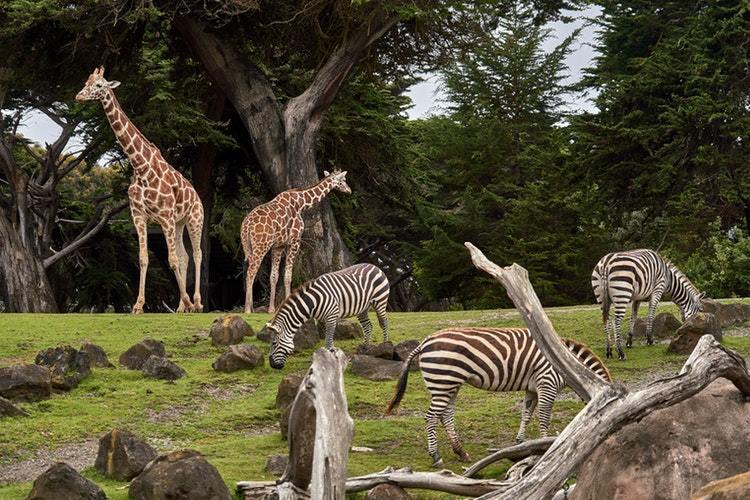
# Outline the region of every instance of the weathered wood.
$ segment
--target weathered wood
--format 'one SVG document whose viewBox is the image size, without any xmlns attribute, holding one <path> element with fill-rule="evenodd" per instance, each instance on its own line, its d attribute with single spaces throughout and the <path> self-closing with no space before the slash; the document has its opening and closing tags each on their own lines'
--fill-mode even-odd
<svg viewBox="0 0 750 500">
<path fill-rule="evenodd" d="M 466 469 L 463 475 L 466 477 L 472 477 L 478 472 L 491 464 L 503 459 L 518 460 L 523 459 L 531 455 L 542 455 L 553 444 L 556 438 L 552 437 L 548 437 L 528 441 L 498 450 L 493 450 L 493 453 L 481 459 Z"/>
<path fill-rule="evenodd" d="M 673 405 L 699 392 L 718 377 L 728 378 L 746 396 L 750 396 L 750 375 L 742 357 L 723 347 L 710 335 L 703 336 L 677 376 L 655 382 L 641 391 L 630 393 L 621 385 L 606 383 L 595 377 L 564 348 L 547 317 L 529 281 L 526 271 L 516 264 L 508 268 L 501 268 L 490 261 L 472 244 L 466 243 L 476 267 L 486 271 L 502 283 L 527 324 L 535 341 L 553 366 L 588 404 L 563 431 L 530 472 L 510 487 L 504 486 L 480 498 L 550 498 L 555 492 L 601 442 L 628 423 L 638 421 L 655 410 Z"/>
<path fill-rule="evenodd" d="M 408 468 L 396 469 L 388 468 L 380 472 L 348 479 L 346 483 L 346 492 L 351 493 L 369 490 L 380 484 L 395 484 L 403 488 L 425 489 L 466 496 L 477 496 L 494 491 L 503 486 L 507 486 L 506 482 L 490 479 L 471 479 L 455 474 L 447 469 L 437 472 L 415 472 Z"/>
</svg>

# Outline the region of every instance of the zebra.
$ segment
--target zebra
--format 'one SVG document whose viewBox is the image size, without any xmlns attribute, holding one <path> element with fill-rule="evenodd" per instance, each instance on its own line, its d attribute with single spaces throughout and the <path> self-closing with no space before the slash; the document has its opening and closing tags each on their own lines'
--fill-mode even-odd
<svg viewBox="0 0 750 500">
<path fill-rule="evenodd" d="M 294 336 L 303 323 L 309 319 L 314 318 L 325 322 L 325 347 L 332 351 L 334 332 L 338 319 L 356 316 L 363 328 L 366 344 L 370 344 L 373 327 L 367 313 L 371 306 L 375 310 L 384 338 L 384 342 L 388 342 L 388 326 L 386 311 L 390 290 L 388 280 L 384 272 L 373 264 L 357 264 L 341 270 L 324 274 L 304 284 L 286 298 L 266 327 L 270 330 L 272 339 L 269 361 L 272 368 L 281 369 L 294 349 Z"/>
<path fill-rule="evenodd" d="M 614 327 L 615 340 L 619 359 L 624 361 L 625 355 L 621 345 L 621 328 L 627 305 L 631 303 L 632 313 L 629 334 L 626 344 L 628 348 L 632 347 L 633 329 L 640 302 L 649 300 L 649 308 L 646 323 L 646 336 L 648 345 L 653 345 L 652 330 L 656 308 L 664 294 L 671 296 L 673 302 L 680 307 L 683 322 L 689 319 L 703 309 L 702 300 L 704 296 L 676 266 L 653 250 L 647 249 L 640 249 L 631 251 L 611 253 L 602 257 L 593 270 L 591 278 L 592 286 L 597 302 L 601 304 L 602 315 L 606 337 L 605 347 L 607 359 L 612 357 L 611 334 Z M 614 320 L 610 320 L 609 309 L 614 304 Z"/>
<path fill-rule="evenodd" d="M 463 449 L 455 428 L 454 416 L 458 391 L 464 383 L 486 390 L 499 392 L 526 390 L 520 426 L 515 441 L 520 442 L 525 440 L 526 427 L 538 403 L 540 433 L 543 438 L 547 436 L 553 403 L 558 393 L 565 385 L 563 378 L 553 368 L 537 347 L 528 329 L 524 328 L 451 328 L 438 331 L 429 336 L 416 347 L 405 362 L 397 384 L 395 395 L 384 413 L 389 415 L 400 403 L 406 390 L 411 359 L 418 355 L 420 369 L 427 388 L 431 394 L 431 403 L 425 418 L 429 454 L 435 467 L 443 467 L 443 461 L 437 447 L 437 422 L 441 422 L 449 438 L 454 452 L 464 462 L 470 457 Z M 603 362 L 586 346 L 573 340 L 562 338 L 565 345 L 586 366 L 602 379 L 611 382 L 611 376 Z"/>
</svg>

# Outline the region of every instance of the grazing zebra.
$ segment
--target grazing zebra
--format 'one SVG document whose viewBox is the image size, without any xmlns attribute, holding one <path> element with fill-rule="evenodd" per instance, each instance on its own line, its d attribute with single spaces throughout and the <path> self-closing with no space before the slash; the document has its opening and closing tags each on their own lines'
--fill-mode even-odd
<svg viewBox="0 0 750 500">
<path fill-rule="evenodd" d="M 656 308 L 664 294 L 671 296 L 672 301 L 680 307 L 683 322 L 702 310 L 702 300 L 704 296 L 676 266 L 653 250 L 647 249 L 606 254 L 595 266 L 591 278 L 594 295 L 601 306 L 606 337 L 606 358 L 612 357 L 611 336 L 613 327 L 619 360 L 624 360 L 625 356 L 621 344 L 621 326 L 628 304 L 631 304 L 632 314 L 626 347 L 632 347 L 633 329 L 640 302 L 649 300 L 649 308 L 646 323 L 646 336 L 648 345 L 653 344 L 652 329 Z M 614 305 L 614 327 L 610 319 L 609 311 L 611 305 Z"/>
<path fill-rule="evenodd" d="M 419 365 L 426 385 L 431 394 L 431 404 L 426 416 L 426 428 L 428 440 L 428 453 L 432 457 L 434 466 L 442 468 L 443 462 L 437 447 L 437 426 L 438 420 L 442 423 L 451 442 L 453 451 L 463 460 L 468 460 L 468 456 L 463 449 L 455 429 L 454 415 L 457 395 L 462 384 L 467 383 L 475 387 L 491 391 L 526 391 L 520 427 L 516 438 L 518 442 L 524 441 L 526 428 L 538 401 L 539 405 L 539 425 L 541 437 L 547 437 L 552 405 L 558 393 L 565 385 L 563 378 L 553 368 L 537 347 L 528 329 L 522 328 L 458 328 L 441 330 L 429 336 L 408 356 L 397 384 L 396 394 L 384 413 L 389 414 L 399 405 L 406 390 L 410 363 L 413 357 L 419 355 Z M 602 379 L 612 381 L 609 372 L 600 359 L 586 346 L 570 339 L 561 339 L 580 361 Z"/>
<path fill-rule="evenodd" d="M 294 348 L 294 335 L 304 322 L 312 318 L 324 321 L 326 327 L 325 342 L 326 348 L 332 349 L 334 332 L 338 319 L 356 316 L 363 327 L 366 345 L 370 343 L 373 326 L 367 314 L 371 306 L 375 311 L 384 336 L 384 341 L 388 341 L 388 325 L 386 315 L 386 310 L 389 294 L 389 285 L 387 277 L 382 270 L 372 264 L 357 264 L 341 270 L 324 274 L 306 283 L 292 293 L 282 304 L 272 319 L 266 326 L 272 332 L 272 340 L 269 361 L 272 368 L 281 369 Z"/>
</svg>

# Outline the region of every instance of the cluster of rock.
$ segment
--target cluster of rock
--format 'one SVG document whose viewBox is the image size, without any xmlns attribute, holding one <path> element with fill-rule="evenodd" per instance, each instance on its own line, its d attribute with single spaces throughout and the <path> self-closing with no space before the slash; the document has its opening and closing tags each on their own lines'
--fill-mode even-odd
<svg viewBox="0 0 750 500">
<path fill-rule="evenodd" d="M 750 304 L 730 303 L 726 304 L 710 299 L 704 299 L 702 311 L 683 324 L 671 313 L 660 313 L 654 319 L 652 330 L 653 337 L 657 341 L 669 341 L 668 351 L 680 354 L 690 354 L 702 335 L 709 334 L 715 337 L 719 341 L 723 339 L 722 328 L 738 325 L 750 319 Z M 645 337 L 646 323 L 646 318 L 637 318 L 633 330 L 635 337 Z"/>
<path fill-rule="evenodd" d="M 250 344 L 243 344 L 242 341 L 247 337 L 253 337 L 255 333 L 252 328 L 243 318 L 236 314 L 231 314 L 217 317 L 213 322 L 209 335 L 214 346 L 228 346 L 228 350 L 221 354 L 212 364 L 213 369 L 222 372 L 233 372 L 239 370 L 255 368 L 264 365 L 264 353 L 257 347 Z"/>
<path fill-rule="evenodd" d="M 318 345 L 325 337 L 325 324 L 312 319 L 304 323 L 296 333 L 294 339 L 294 343 L 295 351 L 300 351 L 312 348 Z M 364 334 L 361 326 L 358 322 L 348 321 L 340 321 L 337 325 L 334 332 L 334 341 L 349 340 L 359 338 L 363 338 Z M 256 336 L 260 340 L 266 342 L 270 342 L 270 332 L 266 327 L 260 330 Z"/>
<path fill-rule="evenodd" d="M 130 347 L 119 356 L 119 363 L 125 367 L 132 370 L 139 370 L 146 376 L 158 379 L 173 381 L 186 375 L 185 370 L 180 367 L 175 363 L 168 359 L 166 351 L 163 342 L 153 339 L 147 338 Z"/>
<path fill-rule="evenodd" d="M 160 455 L 148 444 L 126 430 L 115 429 L 100 438 L 95 468 L 103 476 L 121 481 L 131 481 L 128 492 L 130 498 L 137 500 L 153 500 L 171 498 L 186 500 L 201 500 L 205 499 L 230 500 L 232 496 L 216 468 L 195 450 L 182 450 Z M 84 477 L 69 465 L 61 462 L 53 465 L 36 479 L 26 500 L 104 500 L 106 496 L 99 486 Z"/>
<path fill-rule="evenodd" d="M 411 353 L 419 344 L 420 340 L 407 340 L 395 345 L 390 342 L 366 345 L 360 345 L 351 359 L 351 372 L 357 375 L 374 381 L 393 380 L 398 378 L 406 361 Z M 409 365 L 409 370 L 418 370 L 418 356 L 414 356 Z"/>
</svg>

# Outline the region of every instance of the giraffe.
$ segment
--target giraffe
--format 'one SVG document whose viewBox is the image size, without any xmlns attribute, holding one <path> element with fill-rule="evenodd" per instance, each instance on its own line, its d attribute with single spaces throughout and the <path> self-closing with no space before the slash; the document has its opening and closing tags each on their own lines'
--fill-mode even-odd
<svg viewBox="0 0 750 500">
<path fill-rule="evenodd" d="M 180 302 L 176 312 L 202 311 L 200 288 L 200 277 L 202 254 L 200 247 L 204 215 L 201 200 L 189 181 L 166 161 L 157 147 L 147 139 L 128 118 L 116 98 L 113 89 L 121 84 L 117 81 L 107 81 L 104 77 L 104 67 L 100 66 L 92 72 L 81 91 L 76 96 L 76 101 L 100 100 L 107 118 L 119 143 L 128 157 L 133 168 L 133 174 L 128 191 L 132 219 L 138 235 L 140 273 L 138 297 L 132 309 L 133 314 L 142 313 L 145 300 L 145 283 L 148 265 L 147 224 L 153 220 L 161 226 L 167 243 L 169 264 L 176 278 L 180 294 Z M 186 289 L 186 277 L 189 261 L 183 239 L 185 227 L 191 240 L 195 270 L 195 289 L 192 303 Z"/>
<path fill-rule="evenodd" d="M 245 313 L 251 313 L 253 300 L 252 289 L 256 274 L 265 255 L 271 249 L 272 255 L 270 282 L 270 299 L 268 312 L 273 314 L 275 307 L 275 295 L 279 267 L 282 255 L 286 249 L 284 285 L 286 297 L 290 296 L 293 264 L 299 250 L 304 226 L 302 215 L 304 211 L 316 205 L 333 189 L 349 194 L 351 190 L 346 181 L 346 171 L 335 171 L 330 174 L 325 170 L 323 180 L 308 188 L 287 190 L 279 194 L 272 200 L 253 209 L 245 218 L 241 227 L 241 239 L 247 265 L 245 309 Z"/>
</svg>

